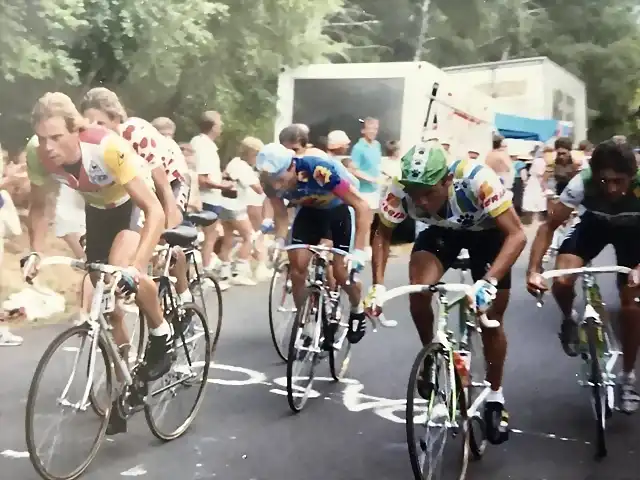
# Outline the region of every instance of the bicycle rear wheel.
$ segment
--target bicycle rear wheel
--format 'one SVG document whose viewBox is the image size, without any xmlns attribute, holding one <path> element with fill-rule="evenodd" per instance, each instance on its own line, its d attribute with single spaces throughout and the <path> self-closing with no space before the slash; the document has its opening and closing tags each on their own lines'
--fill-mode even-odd
<svg viewBox="0 0 640 480">
<path fill-rule="evenodd" d="M 171 441 L 183 435 L 192 423 L 202 404 L 207 383 L 212 351 L 210 330 L 207 324 L 206 317 L 202 309 L 193 302 L 180 307 L 179 318 L 173 318 L 174 334 L 174 343 L 176 358 L 169 372 L 163 377 L 153 382 L 148 383 L 148 400 L 144 408 L 146 421 L 153 435 L 164 441 Z M 168 412 L 172 403 L 183 400 L 184 408 L 176 408 L 179 412 L 172 421 L 168 417 Z M 190 394 L 190 400 L 185 397 Z"/>
<path fill-rule="evenodd" d="M 59 334 L 46 349 L 35 371 L 30 387 L 27 399 L 25 425 L 27 447 L 32 465 L 41 477 L 47 480 L 72 480 L 80 477 L 94 459 L 106 433 L 110 403 L 103 415 L 91 415 L 86 411 L 89 404 L 80 405 L 88 380 L 86 376 L 85 362 L 81 357 L 85 351 L 89 356 L 93 339 L 89 329 L 85 324 L 71 328 Z M 36 412 L 36 403 L 41 394 L 56 406 L 70 412 L 79 419 L 78 425 L 68 435 L 79 440 L 71 455 L 75 455 L 80 450 L 86 451 L 78 462 L 60 452 L 51 452 L 52 448 L 43 448 L 43 454 L 48 453 L 48 458 L 41 457 L 40 444 L 37 440 L 35 423 L 52 416 Z M 70 358 L 70 352 L 75 356 L 73 369 L 69 377 L 61 382 L 57 381 L 49 388 L 56 392 L 53 397 L 50 391 L 42 392 L 41 383 L 45 372 L 50 365 L 53 355 L 63 351 L 62 358 Z M 103 363 L 105 368 L 105 388 L 110 399 L 113 395 L 112 363 L 107 353 L 107 348 L 103 340 L 99 337 L 94 360 L 95 364 Z M 75 337 L 81 342 L 79 347 L 63 347 L 63 345 Z M 80 381 L 77 388 L 73 388 L 72 384 L 78 375 Z M 53 462 L 60 463 L 60 468 L 54 467 Z M 48 434 L 51 427 L 45 430 Z M 61 427 L 60 421 L 57 430 Z M 59 397 L 64 393 L 63 399 Z M 73 395 L 71 399 L 66 398 Z"/>
<path fill-rule="evenodd" d="M 602 330 L 599 329 L 595 319 L 589 317 L 585 318 L 583 327 L 587 337 L 589 357 L 589 382 L 591 387 L 592 403 L 596 420 L 596 458 L 602 458 L 607 456 L 606 440 L 605 436 L 606 420 L 606 410 L 608 402 L 607 393 L 607 389 L 603 377 L 600 362 L 600 357 L 597 346 L 601 343 L 597 335 L 602 334 Z"/>
<path fill-rule="evenodd" d="M 461 480 L 465 478 L 469 459 L 469 439 L 466 400 L 461 388 L 461 380 L 450 357 L 451 353 L 442 344 L 433 343 L 424 347 L 417 356 L 412 367 L 407 391 L 406 414 L 405 420 L 408 448 L 412 469 L 416 480 Z M 457 446 L 458 452 L 451 451 L 445 458 L 444 454 L 446 445 L 449 438 L 455 439 L 458 435 L 461 441 Z"/>
<path fill-rule="evenodd" d="M 286 362 L 288 359 L 288 353 L 290 341 L 290 336 L 295 318 L 295 308 L 291 291 L 291 282 L 289 274 L 289 264 L 286 260 L 278 264 L 275 269 L 270 283 L 269 296 L 269 325 L 271 338 L 275 349 L 279 357 Z"/>
<path fill-rule="evenodd" d="M 303 409 L 309 397 L 314 379 L 314 371 L 319 359 L 320 350 L 316 351 L 317 345 L 314 344 L 314 337 L 318 328 L 322 328 L 321 314 L 322 316 L 321 292 L 314 288 L 309 288 L 306 293 L 302 307 L 297 312 L 290 339 L 286 372 L 287 383 L 286 387 L 288 403 L 293 412 L 298 413 Z"/>
<path fill-rule="evenodd" d="M 200 283 L 195 279 L 190 282 L 189 287 L 195 303 L 200 305 L 205 313 L 210 331 L 212 352 L 216 349 L 220 334 L 223 315 L 223 305 L 222 292 L 218 281 L 213 274 L 206 272 L 200 272 Z M 200 301 L 195 301 L 198 296 Z"/>
<path fill-rule="evenodd" d="M 335 381 L 340 381 L 345 377 L 350 361 L 351 345 L 346 338 L 349 326 L 348 320 L 350 315 L 348 297 L 345 292 L 339 290 L 340 296 L 333 312 L 333 318 L 329 319 L 327 335 L 332 345 L 329 360 L 330 370 L 332 377 Z"/>
</svg>

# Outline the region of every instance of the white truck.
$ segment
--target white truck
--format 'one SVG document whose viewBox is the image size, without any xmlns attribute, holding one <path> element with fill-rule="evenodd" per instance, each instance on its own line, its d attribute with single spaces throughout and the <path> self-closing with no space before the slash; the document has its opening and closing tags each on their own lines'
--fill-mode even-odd
<svg viewBox="0 0 640 480">
<path fill-rule="evenodd" d="M 583 81 L 546 57 L 528 58 L 443 68 L 453 82 L 465 84 L 493 98 L 495 110 L 500 113 L 540 119 L 550 119 L 573 124 L 573 136 L 575 141 L 581 141 L 587 137 L 587 115 L 586 88 Z"/>
<path fill-rule="evenodd" d="M 407 149 L 421 139 L 427 130 L 442 141 L 451 144 L 452 153 L 465 157 L 468 150 L 478 151 L 483 159 L 491 147 L 494 115 L 493 98 L 466 87 L 462 82 L 454 81 L 442 70 L 426 62 L 398 62 L 390 63 L 318 64 L 283 70 L 279 78 L 278 89 L 277 118 L 275 126 L 276 140 L 281 129 L 292 123 L 303 123 L 309 126 L 311 141 L 315 143 L 332 130 L 344 130 L 354 143 L 360 136 L 360 118 L 373 117 L 380 120 L 379 140 L 383 144 L 389 140 L 399 140 L 403 149 Z"/>
</svg>

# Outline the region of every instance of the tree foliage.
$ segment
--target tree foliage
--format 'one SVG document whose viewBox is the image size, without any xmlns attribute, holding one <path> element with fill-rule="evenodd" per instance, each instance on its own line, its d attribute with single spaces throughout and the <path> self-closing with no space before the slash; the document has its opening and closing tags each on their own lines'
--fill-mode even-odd
<svg viewBox="0 0 640 480">
<path fill-rule="evenodd" d="M 444 66 L 540 55 L 546 55 L 586 81 L 593 139 L 617 133 L 637 134 L 638 124 L 629 114 L 638 108 L 640 85 L 640 29 L 637 0 L 408 0 L 355 0 L 166 0 L 162 2 L 135 2 L 131 0 L 35 0 L 31 2 L 0 0 L 0 140 L 17 147 L 29 133 L 28 116 L 34 100 L 46 90 L 62 89 L 77 99 L 91 86 L 104 85 L 117 91 L 132 114 L 150 117 L 165 115 L 176 119 L 182 136 L 194 133 L 194 120 L 203 109 L 216 109 L 224 113 L 226 139 L 231 146 L 240 135 L 253 134 L 268 138 L 272 133 L 277 80 L 281 67 L 326 61 L 411 61 L 419 49 L 422 59 Z"/>
</svg>

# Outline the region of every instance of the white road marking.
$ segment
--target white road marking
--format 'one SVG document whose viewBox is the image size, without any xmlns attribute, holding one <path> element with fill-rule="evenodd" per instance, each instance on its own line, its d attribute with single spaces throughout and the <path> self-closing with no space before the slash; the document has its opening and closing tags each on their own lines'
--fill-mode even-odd
<svg viewBox="0 0 640 480">
<path fill-rule="evenodd" d="M 138 465 L 126 471 L 120 473 L 121 476 L 140 476 L 145 475 L 148 473 L 147 472 L 143 465 Z"/>
<path fill-rule="evenodd" d="M 25 451 L 3 450 L 0 454 L 5 457 L 14 459 L 27 458 L 29 457 L 29 452 Z"/>
</svg>

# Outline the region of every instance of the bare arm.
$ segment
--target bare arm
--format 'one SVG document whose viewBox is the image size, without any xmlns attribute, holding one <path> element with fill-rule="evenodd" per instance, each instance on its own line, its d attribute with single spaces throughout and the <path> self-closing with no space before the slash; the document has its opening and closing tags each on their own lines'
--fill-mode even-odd
<svg viewBox="0 0 640 480">
<path fill-rule="evenodd" d="M 531 249 L 528 269 L 528 273 L 536 272 L 540 272 L 542 268 L 542 259 L 545 253 L 551 244 L 555 230 L 570 218 L 573 208 L 559 202 L 555 204 L 546 221 L 539 227 L 532 245 Z"/>
<path fill-rule="evenodd" d="M 360 195 L 354 187 L 350 186 L 348 190 L 341 195 L 341 197 L 344 203 L 352 207 L 355 212 L 355 218 L 356 228 L 354 244 L 356 249 L 362 250 L 366 247 L 368 234 L 372 221 L 372 213 L 367 203 Z"/>
<path fill-rule="evenodd" d="M 163 166 L 158 166 L 152 170 L 152 178 L 156 189 L 157 195 L 161 203 L 165 216 L 165 228 L 173 228 L 182 222 L 182 217 L 177 205 L 167 176 Z"/>
<path fill-rule="evenodd" d="M 32 183 L 30 188 L 28 221 L 27 225 L 30 241 L 30 245 L 31 251 L 40 252 L 43 250 L 45 237 L 48 229 L 48 220 L 46 214 L 47 200 L 49 196 L 50 190 L 47 186 L 39 186 Z"/>
<path fill-rule="evenodd" d="M 526 244 L 526 237 L 519 218 L 516 213 L 514 207 L 510 207 L 495 218 L 496 224 L 505 237 L 502 247 L 498 255 L 487 272 L 484 278 L 494 278 L 499 280 L 503 278 L 517 260 Z"/>
<path fill-rule="evenodd" d="M 140 176 L 137 176 L 123 186 L 136 206 L 144 212 L 144 225 L 140 234 L 140 241 L 132 264 L 139 272 L 145 272 L 148 264 L 159 241 L 165 225 L 165 216 L 160 202 L 153 191 L 149 187 Z"/>
<path fill-rule="evenodd" d="M 379 221 L 372 241 L 372 266 L 373 284 L 384 284 L 384 275 L 388 259 L 392 236 L 393 228 L 386 225 L 381 221 Z"/>
<path fill-rule="evenodd" d="M 275 228 L 275 234 L 276 238 L 286 238 L 287 236 L 289 224 L 288 219 L 287 209 L 282 198 L 274 197 L 269 199 L 273 209 Z"/>
</svg>

